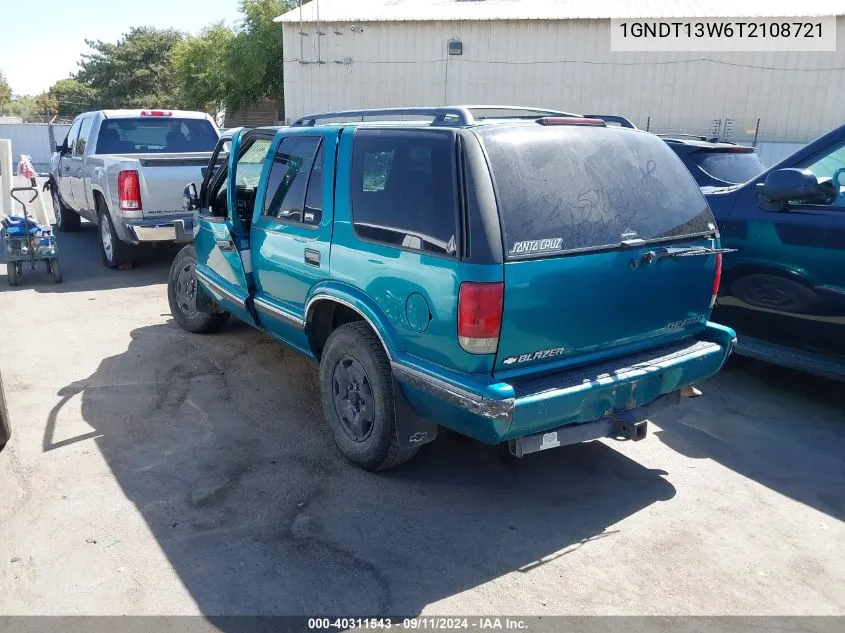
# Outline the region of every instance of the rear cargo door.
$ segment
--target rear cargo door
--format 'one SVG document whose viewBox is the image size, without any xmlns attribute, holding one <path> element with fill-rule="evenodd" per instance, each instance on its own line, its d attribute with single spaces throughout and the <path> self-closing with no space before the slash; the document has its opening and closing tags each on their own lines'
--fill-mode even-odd
<svg viewBox="0 0 845 633">
<path fill-rule="evenodd" d="M 691 247 L 716 247 L 714 220 L 707 204 L 687 169 L 663 141 L 652 135 L 624 128 L 535 126 L 505 127 L 480 133 L 494 181 L 506 256 L 504 267 L 504 311 L 495 372 L 538 369 L 550 363 L 574 364 L 634 348 L 655 345 L 699 331 L 709 316 L 717 255 L 692 255 Z"/>
</svg>

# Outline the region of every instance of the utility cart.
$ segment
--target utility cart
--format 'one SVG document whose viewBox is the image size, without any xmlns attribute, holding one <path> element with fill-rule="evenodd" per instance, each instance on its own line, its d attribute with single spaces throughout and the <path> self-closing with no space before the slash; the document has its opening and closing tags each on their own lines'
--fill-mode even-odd
<svg viewBox="0 0 845 633">
<path fill-rule="evenodd" d="M 4 240 L 7 265 L 7 280 L 10 286 L 17 286 L 28 264 L 30 270 L 35 270 L 39 262 L 43 262 L 47 272 L 51 274 L 55 283 L 61 283 L 62 276 L 58 258 L 58 246 L 50 225 L 41 225 L 27 212 L 27 207 L 35 201 L 39 191 L 34 187 L 19 187 L 11 189 L 11 196 L 23 206 L 23 215 L 7 215 L 2 218 L 2 236 Z M 28 200 L 24 200 L 25 192 L 31 194 Z"/>
</svg>

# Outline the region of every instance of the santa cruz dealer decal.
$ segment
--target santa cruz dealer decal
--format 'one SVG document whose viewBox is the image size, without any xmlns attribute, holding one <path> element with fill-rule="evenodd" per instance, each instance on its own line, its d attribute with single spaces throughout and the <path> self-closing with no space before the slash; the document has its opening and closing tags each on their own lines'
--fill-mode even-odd
<svg viewBox="0 0 845 633">
<path fill-rule="evenodd" d="M 527 254 L 551 252 L 561 250 L 562 242 L 562 238 L 551 238 L 547 239 L 519 241 L 513 244 L 510 255 L 523 255 Z"/>
<path fill-rule="evenodd" d="M 562 347 L 538 351 L 533 353 L 523 354 L 516 356 L 507 357 L 502 361 L 504 365 L 508 365 L 521 363 L 540 359 L 551 358 L 562 354 L 566 349 Z"/>
</svg>

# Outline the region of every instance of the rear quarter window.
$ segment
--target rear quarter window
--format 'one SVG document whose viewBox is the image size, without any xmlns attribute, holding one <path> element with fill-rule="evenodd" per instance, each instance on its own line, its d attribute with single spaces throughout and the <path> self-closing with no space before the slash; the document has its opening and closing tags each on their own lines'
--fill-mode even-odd
<svg viewBox="0 0 845 633">
<path fill-rule="evenodd" d="M 455 137 L 451 131 L 437 130 L 357 130 L 353 145 L 351 187 L 352 218 L 355 231 L 361 238 L 409 249 L 449 256 L 456 255 L 457 205 L 455 166 Z"/>
<path fill-rule="evenodd" d="M 483 130 L 480 134 L 490 164 L 503 232 L 505 251 L 512 258 L 618 246 L 623 242 L 635 240 L 658 240 L 715 231 L 715 223 L 706 201 L 688 170 L 662 139 L 646 133 L 601 127 L 553 127 L 536 125 Z"/>
</svg>

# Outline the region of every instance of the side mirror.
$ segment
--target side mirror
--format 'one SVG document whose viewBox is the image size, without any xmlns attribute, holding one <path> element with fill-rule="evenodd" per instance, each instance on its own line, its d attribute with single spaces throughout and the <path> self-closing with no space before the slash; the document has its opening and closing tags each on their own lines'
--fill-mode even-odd
<svg viewBox="0 0 845 633">
<path fill-rule="evenodd" d="M 769 202 L 782 204 L 791 201 L 809 201 L 815 199 L 819 193 L 819 183 L 817 178 L 811 171 L 794 168 L 785 168 L 770 172 L 767 176 L 764 183 L 758 183 L 757 188 L 758 193 L 765 197 Z"/>
<path fill-rule="evenodd" d="M 196 185 L 194 183 L 190 183 L 183 189 L 183 209 L 186 211 L 196 211 L 200 206 Z"/>
<path fill-rule="evenodd" d="M 67 153 L 68 149 L 66 145 L 62 144 L 56 146 L 55 151 L 61 156 Z"/>
</svg>

